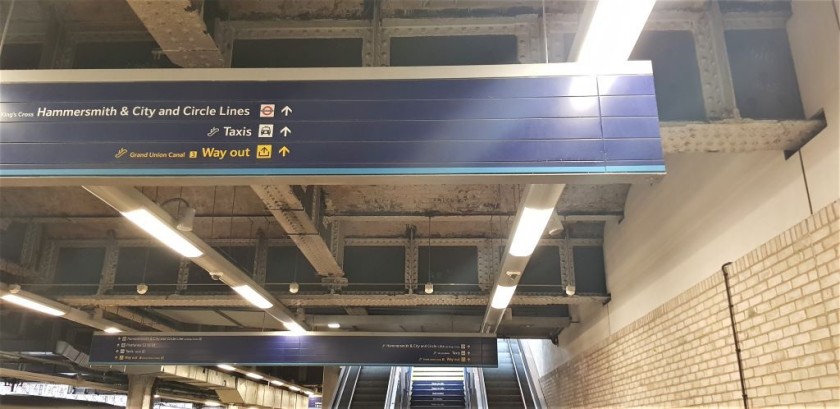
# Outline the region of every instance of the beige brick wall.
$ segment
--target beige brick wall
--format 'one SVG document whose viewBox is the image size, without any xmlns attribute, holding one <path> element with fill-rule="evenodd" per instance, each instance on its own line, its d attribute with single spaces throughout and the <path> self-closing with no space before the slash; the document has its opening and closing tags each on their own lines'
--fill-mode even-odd
<svg viewBox="0 0 840 409">
<path fill-rule="evenodd" d="M 817 407 L 839 407 L 840 400 L 838 299 L 840 218 L 840 202 L 835 202 L 735 261 L 729 273 L 737 328 L 740 343 L 750 407 L 799 404 Z M 741 405 L 741 389 L 723 276 L 718 272 L 594 346 L 587 352 L 547 373 L 540 379 L 549 407 L 559 407 Z"/>
</svg>

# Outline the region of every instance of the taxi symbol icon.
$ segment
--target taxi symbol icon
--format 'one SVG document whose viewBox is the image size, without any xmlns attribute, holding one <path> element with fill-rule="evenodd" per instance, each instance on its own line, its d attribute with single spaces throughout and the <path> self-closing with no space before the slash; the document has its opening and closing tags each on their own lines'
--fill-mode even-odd
<svg viewBox="0 0 840 409">
<path fill-rule="evenodd" d="M 273 124 L 260 124 L 259 126 L 259 130 L 258 137 L 262 138 L 266 138 L 273 137 Z"/>
</svg>

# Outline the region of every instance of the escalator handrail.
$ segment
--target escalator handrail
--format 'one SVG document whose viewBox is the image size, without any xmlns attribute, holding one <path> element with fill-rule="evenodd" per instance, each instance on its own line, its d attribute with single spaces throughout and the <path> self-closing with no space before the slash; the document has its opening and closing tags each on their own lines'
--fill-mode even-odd
<svg viewBox="0 0 840 409">
<path fill-rule="evenodd" d="M 520 393 L 520 398 L 523 404 L 523 408 L 527 408 L 529 407 L 526 400 L 525 393 L 522 386 L 523 379 L 519 376 L 519 371 L 516 364 L 514 355 L 510 344 L 510 340 L 505 340 L 511 359 L 511 366 L 513 367 L 515 376 L 517 380 L 517 385 L 519 389 Z"/>
<path fill-rule="evenodd" d="M 389 376 L 389 381 L 386 396 L 385 408 L 394 409 L 397 401 L 396 397 L 398 390 L 401 386 L 400 378 L 401 368 L 392 365 Z"/>
<path fill-rule="evenodd" d="M 526 354 L 523 348 L 523 344 L 520 340 L 516 340 L 520 356 L 521 356 L 522 364 L 531 396 L 532 401 L 537 408 L 541 408 L 546 407 L 542 390 L 538 378 L 535 380 L 533 376 L 533 369 L 531 365 L 532 357 Z"/>
<path fill-rule="evenodd" d="M 352 402 L 358 380 L 361 370 L 361 366 L 346 366 L 342 368 L 342 373 L 340 376 L 339 385 L 331 401 L 330 407 L 333 409 L 343 409 L 341 406 L 342 402 L 347 401 L 347 407 L 349 407 Z M 349 392 L 350 395 L 345 400 L 345 395 Z"/>
<path fill-rule="evenodd" d="M 474 380 L 476 395 L 476 408 L 488 408 L 487 402 L 486 387 L 483 372 L 483 368 L 474 368 Z"/>
</svg>

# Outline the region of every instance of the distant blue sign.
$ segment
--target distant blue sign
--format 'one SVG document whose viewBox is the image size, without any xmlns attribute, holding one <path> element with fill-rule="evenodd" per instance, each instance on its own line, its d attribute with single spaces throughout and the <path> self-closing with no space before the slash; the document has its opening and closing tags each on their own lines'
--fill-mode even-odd
<svg viewBox="0 0 840 409">
<path fill-rule="evenodd" d="M 553 75 L 489 78 L 450 78 L 369 80 L 84 82 L 80 83 L 17 82 L 0 84 L 0 176 L 284 175 L 516 174 L 663 173 L 664 168 L 652 74 L 648 72 L 610 75 Z"/>
<path fill-rule="evenodd" d="M 90 362 L 96 364 L 140 365 L 159 364 L 213 365 L 222 363 L 245 365 L 385 365 L 493 367 L 497 366 L 497 352 L 496 339 L 491 336 L 470 335 L 438 336 L 377 334 L 373 335 L 343 335 L 332 333 L 309 333 L 305 335 L 294 335 L 284 332 L 264 332 L 260 333 L 173 333 L 95 334 L 92 341 Z"/>
</svg>

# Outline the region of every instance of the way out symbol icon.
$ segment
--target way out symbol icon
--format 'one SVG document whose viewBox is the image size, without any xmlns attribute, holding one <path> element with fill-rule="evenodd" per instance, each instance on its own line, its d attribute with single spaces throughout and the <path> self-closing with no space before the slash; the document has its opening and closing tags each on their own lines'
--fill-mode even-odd
<svg viewBox="0 0 840 409">
<path fill-rule="evenodd" d="M 272 146 L 270 145 L 258 145 L 256 151 L 256 158 L 259 159 L 270 159 L 272 155 Z"/>
</svg>

